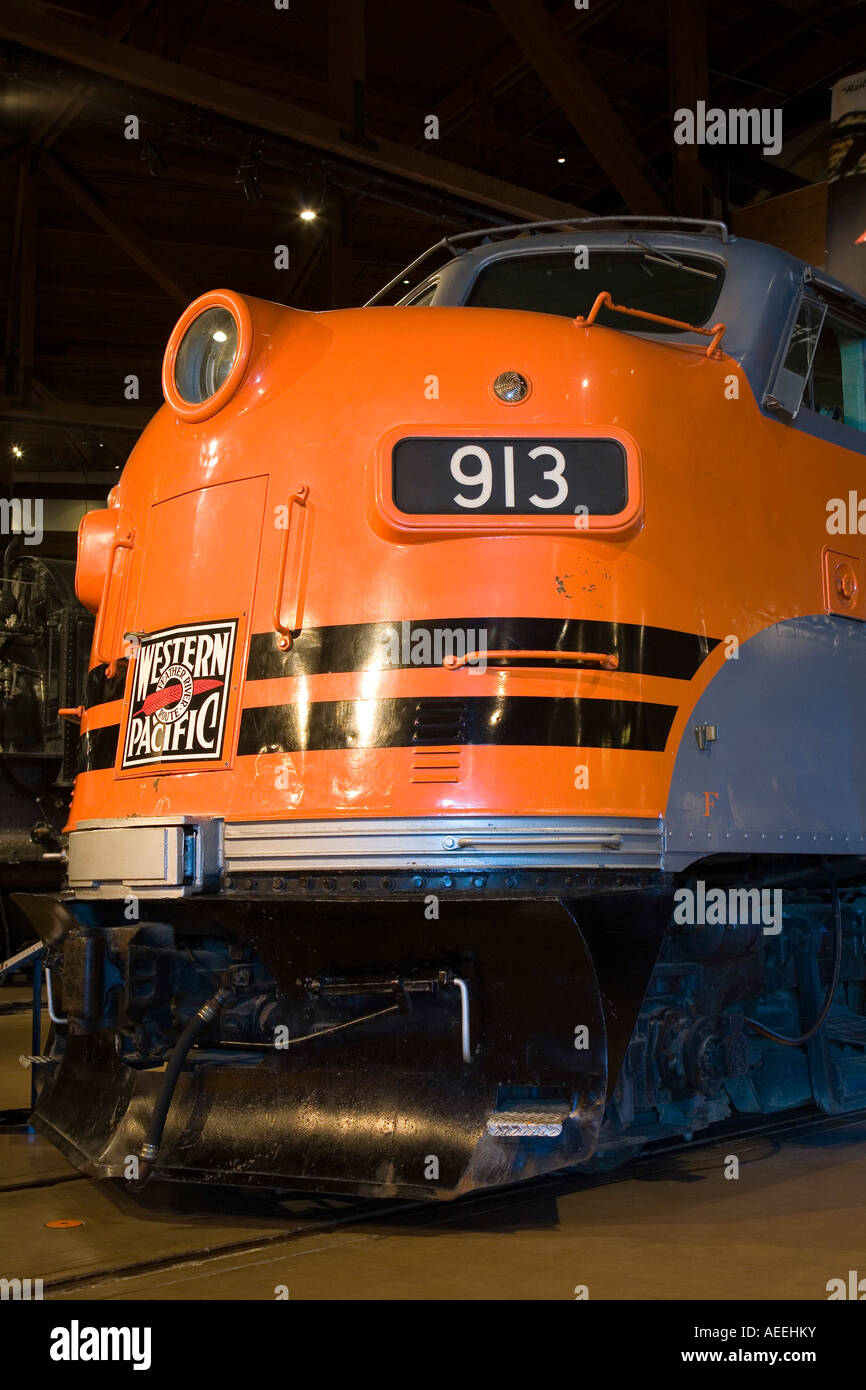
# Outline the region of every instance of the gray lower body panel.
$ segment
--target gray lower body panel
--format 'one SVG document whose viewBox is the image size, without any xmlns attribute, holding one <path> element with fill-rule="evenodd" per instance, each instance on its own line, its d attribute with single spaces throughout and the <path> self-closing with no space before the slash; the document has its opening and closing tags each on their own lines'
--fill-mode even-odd
<svg viewBox="0 0 866 1390">
<path fill-rule="evenodd" d="M 866 688 L 866 624 L 841 616 L 811 615 L 775 623 L 741 644 L 736 658 L 724 661 L 695 707 L 678 749 L 665 816 L 665 868 L 675 872 L 708 855 L 866 855 L 866 746 L 863 739 L 863 693 Z M 714 725 L 718 737 L 701 749 L 695 736 L 695 726 Z"/>
</svg>

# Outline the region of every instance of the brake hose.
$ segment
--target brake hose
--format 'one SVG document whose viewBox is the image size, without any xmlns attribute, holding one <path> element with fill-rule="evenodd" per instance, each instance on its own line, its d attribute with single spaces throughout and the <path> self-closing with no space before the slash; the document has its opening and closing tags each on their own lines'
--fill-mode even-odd
<svg viewBox="0 0 866 1390">
<path fill-rule="evenodd" d="M 812 1026 L 798 1037 L 790 1038 L 766 1027 L 754 1019 L 745 1018 L 744 1023 L 766 1038 L 787 1046 L 797 1046 L 808 1042 L 821 1029 L 829 1013 L 838 984 L 841 970 L 843 938 L 841 908 L 838 884 L 831 878 L 831 889 L 834 914 L 834 953 L 831 979 L 825 999 L 817 1018 Z"/>
<path fill-rule="evenodd" d="M 139 1152 L 139 1169 L 135 1185 L 142 1188 L 151 1176 L 158 1155 L 169 1110 L 179 1075 L 188 1054 L 198 1035 L 204 1027 L 219 1015 L 227 1002 L 234 997 L 234 991 L 222 988 L 200 1007 L 188 1022 L 170 1056 L 156 1103 L 152 1112 L 144 1141 Z"/>
</svg>

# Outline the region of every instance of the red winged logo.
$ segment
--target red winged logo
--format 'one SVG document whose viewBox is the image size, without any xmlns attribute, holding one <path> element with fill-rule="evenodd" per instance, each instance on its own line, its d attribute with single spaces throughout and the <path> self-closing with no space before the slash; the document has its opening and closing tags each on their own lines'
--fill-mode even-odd
<svg viewBox="0 0 866 1390">
<path fill-rule="evenodd" d="M 135 712 L 135 717 L 142 715 L 148 716 L 158 710 L 166 707 L 179 700 L 182 694 L 182 685 L 177 682 L 168 685 L 161 689 L 152 692 L 145 698 L 140 709 Z M 222 686 L 225 682 L 215 679 L 198 678 L 192 682 L 192 695 L 197 694 Z"/>
</svg>

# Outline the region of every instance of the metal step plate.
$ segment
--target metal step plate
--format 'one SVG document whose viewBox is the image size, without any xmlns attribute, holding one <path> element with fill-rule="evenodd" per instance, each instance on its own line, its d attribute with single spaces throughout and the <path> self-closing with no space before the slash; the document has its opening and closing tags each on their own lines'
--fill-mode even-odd
<svg viewBox="0 0 866 1390">
<path fill-rule="evenodd" d="M 513 1107 L 509 1110 L 494 1113 L 487 1121 L 487 1131 L 492 1137 L 503 1138 L 544 1137 L 553 1138 L 561 1135 L 564 1122 L 569 1112 L 564 1106 L 548 1106 L 531 1104 L 524 1107 Z"/>
</svg>

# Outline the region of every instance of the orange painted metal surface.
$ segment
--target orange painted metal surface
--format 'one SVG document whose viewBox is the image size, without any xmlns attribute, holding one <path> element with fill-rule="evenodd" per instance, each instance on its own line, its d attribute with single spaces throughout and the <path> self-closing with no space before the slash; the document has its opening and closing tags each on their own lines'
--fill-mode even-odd
<svg viewBox="0 0 866 1390">
<path fill-rule="evenodd" d="M 677 745 L 699 696 L 723 661 L 726 636 L 743 641 L 772 622 L 825 610 L 825 503 L 831 457 L 834 492 L 859 486 L 860 459 L 762 416 L 741 369 L 729 357 L 545 315 L 466 308 L 375 308 L 312 315 L 249 299 L 252 334 L 248 361 L 233 395 L 209 419 L 184 420 L 167 404 L 150 423 L 130 457 L 108 510 L 129 518 L 135 541 L 125 556 L 124 583 L 110 583 L 99 634 L 104 661 L 124 655 L 123 634 L 213 619 L 238 620 L 224 756 L 219 764 L 85 772 L 76 783 L 69 825 L 107 817 L 198 813 L 238 819 L 428 815 L 452 810 L 532 814 L 660 816 L 665 808 Z M 295 629 L 462 618 L 469 628 L 499 617 L 634 624 L 705 636 L 720 641 L 689 680 L 615 669 L 443 666 L 436 669 L 376 667 L 244 681 L 251 635 L 285 638 L 291 605 Z M 510 702 L 528 697 L 655 702 L 677 710 L 663 751 L 610 747 L 472 745 L 462 748 L 458 769 L 429 767 L 455 780 L 424 780 L 415 748 L 358 746 L 235 755 L 241 711 L 283 703 L 308 709 L 323 701 L 348 701 L 361 723 L 378 700 L 477 697 Z M 635 512 L 622 528 L 606 533 L 583 528 L 569 516 L 402 519 L 389 500 L 383 460 L 396 437 L 508 438 L 594 435 L 626 440 Z M 115 530 L 104 513 L 83 522 L 79 593 L 93 598 Z M 84 712 L 82 735 L 120 725 L 119 763 L 130 699 L 127 693 Z M 491 382 L 506 369 L 523 372 L 533 387 L 524 403 L 504 406 L 490 393 Z M 286 532 L 285 506 L 304 486 L 310 491 Z M 864 543 L 858 535 L 848 545 L 862 561 Z"/>
</svg>

